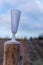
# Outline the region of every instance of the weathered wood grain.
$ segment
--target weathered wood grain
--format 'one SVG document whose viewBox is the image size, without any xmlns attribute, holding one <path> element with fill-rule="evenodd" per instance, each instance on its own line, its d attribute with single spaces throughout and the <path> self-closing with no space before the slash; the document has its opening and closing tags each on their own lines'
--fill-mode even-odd
<svg viewBox="0 0 43 65">
<path fill-rule="evenodd" d="M 2 64 L 7 65 L 18 65 L 19 60 L 20 56 L 20 44 L 6 44 L 8 45 L 4 45 L 4 63 Z"/>
</svg>

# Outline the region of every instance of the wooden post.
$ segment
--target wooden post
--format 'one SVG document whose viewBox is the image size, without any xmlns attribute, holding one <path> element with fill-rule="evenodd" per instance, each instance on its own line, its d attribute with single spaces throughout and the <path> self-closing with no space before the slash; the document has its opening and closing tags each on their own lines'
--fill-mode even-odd
<svg viewBox="0 0 43 65">
<path fill-rule="evenodd" d="M 20 44 L 16 42 L 9 42 L 11 41 L 7 42 L 4 44 L 4 60 L 3 65 L 18 65 L 19 64 L 20 54 Z"/>
</svg>

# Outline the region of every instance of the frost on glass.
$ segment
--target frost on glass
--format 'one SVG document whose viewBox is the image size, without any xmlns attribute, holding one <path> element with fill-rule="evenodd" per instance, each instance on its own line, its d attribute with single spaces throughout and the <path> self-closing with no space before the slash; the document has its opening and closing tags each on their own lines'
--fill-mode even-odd
<svg viewBox="0 0 43 65">
<path fill-rule="evenodd" d="M 21 11 L 17 10 L 12 10 L 11 13 L 11 29 L 13 34 L 15 34 L 17 31 L 20 18 Z"/>
</svg>

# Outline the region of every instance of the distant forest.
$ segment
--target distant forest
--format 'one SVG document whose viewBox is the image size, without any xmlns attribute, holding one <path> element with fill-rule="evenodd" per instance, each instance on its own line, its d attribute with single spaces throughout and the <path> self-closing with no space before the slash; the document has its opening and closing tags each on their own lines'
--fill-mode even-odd
<svg viewBox="0 0 43 65">
<path fill-rule="evenodd" d="M 39 36 L 34 38 L 30 37 L 30 40 L 36 39 L 39 40 L 43 40 L 43 34 L 39 35 Z"/>
</svg>

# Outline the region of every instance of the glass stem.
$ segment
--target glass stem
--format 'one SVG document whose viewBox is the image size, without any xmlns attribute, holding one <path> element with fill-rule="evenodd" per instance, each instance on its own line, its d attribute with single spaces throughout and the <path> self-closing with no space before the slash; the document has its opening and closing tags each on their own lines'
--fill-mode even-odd
<svg viewBox="0 0 43 65">
<path fill-rule="evenodd" d="M 13 34 L 13 38 L 11 39 L 15 40 L 15 34 Z"/>
</svg>

